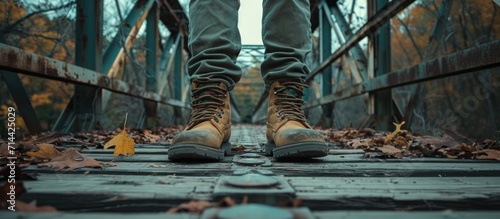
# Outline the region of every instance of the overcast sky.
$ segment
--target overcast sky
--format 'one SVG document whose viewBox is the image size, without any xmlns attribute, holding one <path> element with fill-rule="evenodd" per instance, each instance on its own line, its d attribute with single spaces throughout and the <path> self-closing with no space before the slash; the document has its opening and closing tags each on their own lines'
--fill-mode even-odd
<svg viewBox="0 0 500 219">
<path fill-rule="evenodd" d="M 239 28 L 241 35 L 243 45 L 249 45 L 247 44 L 258 45 L 262 45 L 261 34 L 261 29 L 262 7 L 262 1 L 250 0 L 241 0 L 241 6 L 239 12 Z"/>
</svg>

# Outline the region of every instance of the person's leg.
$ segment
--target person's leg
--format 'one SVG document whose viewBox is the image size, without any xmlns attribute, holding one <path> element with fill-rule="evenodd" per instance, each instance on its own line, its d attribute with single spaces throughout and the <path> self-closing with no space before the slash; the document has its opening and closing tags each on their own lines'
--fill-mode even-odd
<svg viewBox="0 0 500 219">
<path fill-rule="evenodd" d="M 238 82 L 242 75 L 242 70 L 236 63 L 236 59 L 240 53 L 241 47 L 241 40 L 238 28 L 238 10 L 240 6 L 239 0 L 191 0 L 189 7 L 189 35 L 188 46 L 192 56 L 187 62 L 189 75 L 192 82 L 198 78 L 205 77 L 217 81 L 225 83 L 228 88 L 232 91 L 234 84 Z"/>
<path fill-rule="evenodd" d="M 263 0 L 262 36 L 265 49 L 265 59 L 261 66 L 262 77 L 268 89 L 272 82 L 284 78 L 291 78 L 304 81 L 306 76 L 310 71 L 304 63 L 307 55 L 311 52 L 312 47 L 311 34 L 310 11 L 310 4 L 309 0 L 288 0 L 284 1 L 268 0 Z"/>
<path fill-rule="evenodd" d="M 190 25 L 188 46 L 192 55 L 187 64 L 192 86 L 192 110 L 188 125 L 184 131 L 175 136 L 172 142 L 172 146 L 168 151 L 169 160 L 203 159 L 216 160 L 222 160 L 230 151 L 229 139 L 231 134 L 231 118 L 229 92 L 242 75 L 242 71 L 235 63 L 241 48 L 240 35 L 237 28 L 238 18 L 239 0 L 191 0 L 189 13 Z"/>
<path fill-rule="evenodd" d="M 306 158 L 326 156 L 329 150 L 322 135 L 310 127 L 301 108 L 303 104 L 302 98 L 306 75 L 310 72 L 304 61 L 312 48 L 309 0 L 263 0 L 263 40 L 265 47 L 265 59 L 261 66 L 262 76 L 266 84 L 266 88 L 269 92 L 269 99 L 266 136 L 268 141 L 266 145 L 266 153 L 277 158 Z"/>
</svg>

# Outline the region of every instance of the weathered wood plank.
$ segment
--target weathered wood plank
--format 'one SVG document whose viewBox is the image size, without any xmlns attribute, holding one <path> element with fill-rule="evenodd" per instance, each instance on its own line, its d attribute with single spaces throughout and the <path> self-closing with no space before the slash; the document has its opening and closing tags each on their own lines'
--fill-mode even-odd
<svg viewBox="0 0 500 219">
<path fill-rule="evenodd" d="M 408 219 L 419 219 L 423 218 L 430 219 L 475 219 L 479 218 L 484 219 L 498 219 L 498 212 L 494 211 L 476 211 L 472 212 L 458 211 L 433 211 L 429 212 L 413 211 L 408 212 L 400 211 L 313 211 L 313 215 L 319 219 L 329 219 L 333 218 L 346 219 L 399 219 L 403 218 Z M 199 217 L 199 215 L 188 213 L 171 214 L 161 213 L 108 213 L 104 214 L 96 213 L 31 213 L 9 212 L 2 213 L 2 218 L 7 219 L 16 219 L 20 218 L 31 219 L 58 219 L 62 218 L 83 219 L 91 218 L 110 219 L 134 219 L 138 218 L 145 219 L 195 219 Z"/>
<path fill-rule="evenodd" d="M 395 163 L 406 162 L 413 163 L 426 162 L 437 163 L 435 162 L 444 163 L 498 163 L 497 161 L 485 160 L 456 159 L 434 158 L 425 158 L 403 159 L 387 159 L 367 158 L 363 158 L 362 155 L 356 154 L 340 154 L 336 155 L 330 155 L 324 158 L 311 161 L 311 163 L 315 163 L 319 162 L 324 163 L 382 163 L 380 162 L 389 163 Z M 139 153 L 132 156 L 114 156 L 111 151 L 107 153 L 97 153 L 85 154 L 88 156 L 96 159 L 100 161 L 110 161 L 133 162 L 169 162 L 168 157 L 165 153 L 153 154 L 149 154 Z M 274 163 L 292 163 L 290 162 L 282 162 L 274 160 Z M 267 158 L 272 159 L 272 156 Z"/>
<path fill-rule="evenodd" d="M 136 148 L 135 151 L 136 154 L 164 154 L 166 155 L 168 151 L 168 148 L 166 147 L 148 147 L 146 148 Z M 111 149 L 106 150 L 94 148 L 90 148 L 88 149 L 84 149 L 83 148 L 82 153 L 87 154 L 113 154 L 113 150 Z"/>
<path fill-rule="evenodd" d="M 274 162 L 271 167 L 257 167 L 260 169 L 273 171 L 276 175 L 295 176 L 334 176 L 338 177 L 347 176 L 385 176 L 389 177 L 394 176 L 431 176 L 435 177 L 454 176 L 500 176 L 500 166 L 497 162 L 491 163 L 467 163 L 469 162 L 457 163 L 429 163 L 423 162 L 419 163 L 403 162 L 336 163 L 323 163 L 319 161 L 315 163 L 280 163 Z M 182 163 L 160 162 L 143 163 L 141 162 L 117 162 L 119 166 L 111 167 L 106 167 L 102 169 L 90 168 L 83 168 L 68 173 L 81 173 L 83 172 L 107 174 L 120 174 L 125 173 L 143 175 L 157 174 L 168 175 L 174 174 L 181 175 L 214 175 L 231 174 L 233 169 L 228 156 L 224 162 L 216 163 Z M 48 168 L 41 168 L 31 165 L 24 171 L 49 173 L 54 171 Z"/>
<path fill-rule="evenodd" d="M 406 219 L 423 219 L 421 218 L 430 219 L 475 219 L 479 218 L 488 219 L 494 219 L 498 218 L 498 212 L 492 211 L 462 212 L 464 211 L 433 211 L 429 212 L 413 211 L 408 212 L 394 211 L 318 211 L 312 213 L 319 219 L 329 219 L 333 218 L 350 219 L 399 219 L 403 218 Z"/>
<path fill-rule="evenodd" d="M 90 218 L 109 219 L 135 219 L 139 218 L 144 219 L 198 219 L 199 215 L 188 213 L 169 214 L 165 213 L 108 213 L 104 214 L 100 213 L 46 213 L 28 213 L 6 212 L 2 212 L 2 219 L 17 219 L 21 218 L 28 219 L 64 219 L 68 218 L 75 219 L 86 219 Z"/>
</svg>

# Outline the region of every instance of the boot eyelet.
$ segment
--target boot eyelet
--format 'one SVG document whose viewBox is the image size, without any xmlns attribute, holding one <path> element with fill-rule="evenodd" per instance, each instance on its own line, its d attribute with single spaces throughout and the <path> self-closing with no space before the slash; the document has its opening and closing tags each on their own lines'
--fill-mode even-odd
<svg viewBox="0 0 500 219">
<path fill-rule="evenodd" d="M 275 108 L 275 112 L 278 112 L 278 108 Z"/>
<path fill-rule="evenodd" d="M 223 109 L 220 113 L 220 114 L 224 114 L 224 110 Z"/>
<path fill-rule="evenodd" d="M 222 114 L 218 114 L 218 117 L 221 118 L 222 118 Z"/>
<path fill-rule="evenodd" d="M 280 120 L 283 121 L 284 120 L 284 116 L 280 117 Z"/>
<path fill-rule="evenodd" d="M 214 118 L 215 122 L 218 123 L 219 123 L 219 119 L 218 118 Z"/>
</svg>

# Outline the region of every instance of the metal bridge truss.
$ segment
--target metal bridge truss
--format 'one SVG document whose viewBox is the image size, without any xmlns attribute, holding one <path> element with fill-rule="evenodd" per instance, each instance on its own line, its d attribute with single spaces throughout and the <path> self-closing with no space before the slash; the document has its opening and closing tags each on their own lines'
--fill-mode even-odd
<svg viewBox="0 0 500 219">
<path fill-rule="evenodd" d="M 183 109 L 191 109 L 183 97 L 184 75 L 184 54 L 189 54 L 186 48 L 186 40 L 188 33 L 188 18 L 177 0 L 138 0 L 132 9 L 122 22 L 117 33 L 106 50 L 102 49 L 103 40 L 102 29 L 103 0 L 77 0 L 75 64 L 70 64 L 24 51 L 4 44 L 0 44 L 0 74 L 3 78 L 16 103 L 30 133 L 37 133 L 42 131 L 37 115 L 17 73 L 46 78 L 75 84 L 75 92 L 66 108 L 52 129 L 67 132 L 94 129 L 99 116 L 105 107 L 109 98 L 109 91 L 142 98 L 145 109 L 139 126 L 153 126 L 159 103 L 175 107 L 175 113 L 180 115 Z M 320 98 L 311 98 L 305 106 L 305 110 L 321 106 L 326 126 L 331 127 L 333 120 L 332 112 L 335 102 L 361 95 L 368 95 L 369 103 L 369 114 L 375 119 L 378 129 L 387 130 L 391 121 L 400 120 L 408 114 L 397 107 L 391 95 L 391 88 L 410 84 L 500 66 L 500 41 L 495 41 L 474 47 L 436 59 L 426 61 L 414 66 L 396 71 L 390 71 L 390 31 L 388 21 L 415 1 L 413 0 L 369 0 L 367 9 L 368 19 L 360 29 L 354 32 L 339 8 L 338 2 L 334 0 L 311 0 L 311 21 L 313 30 L 319 29 L 319 58 L 307 80 L 311 87 L 321 80 Z M 126 50 L 130 49 L 140 28 L 146 20 L 146 61 L 147 77 L 146 86 L 143 87 L 114 78 L 118 70 L 122 68 Z M 340 58 L 347 60 L 353 77 L 353 85 L 341 90 L 334 90 L 337 86 L 331 83 L 332 77 L 343 73 L 333 67 Z M 262 61 L 264 50 L 262 46 L 245 45 L 237 62 L 243 69 Z M 174 68 L 172 96 L 159 95 L 156 81 L 164 77 L 169 68 Z M 450 9 L 451 0 L 443 0 L 440 7 L 442 12 L 434 27 L 433 35 L 439 35 Z M 265 120 L 265 103 L 268 94 L 264 93 L 254 110 L 253 123 Z M 158 29 L 159 22 L 163 23 L 171 33 L 168 39 L 162 45 Z M 363 38 L 368 38 L 368 51 L 366 56 L 359 43 Z M 337 39 L 342 45 L 332 52 L 332 39 Z M 233 120 L 238 121 L 238 110 L 233 102 L 235 116 Z"/>
</svg>

